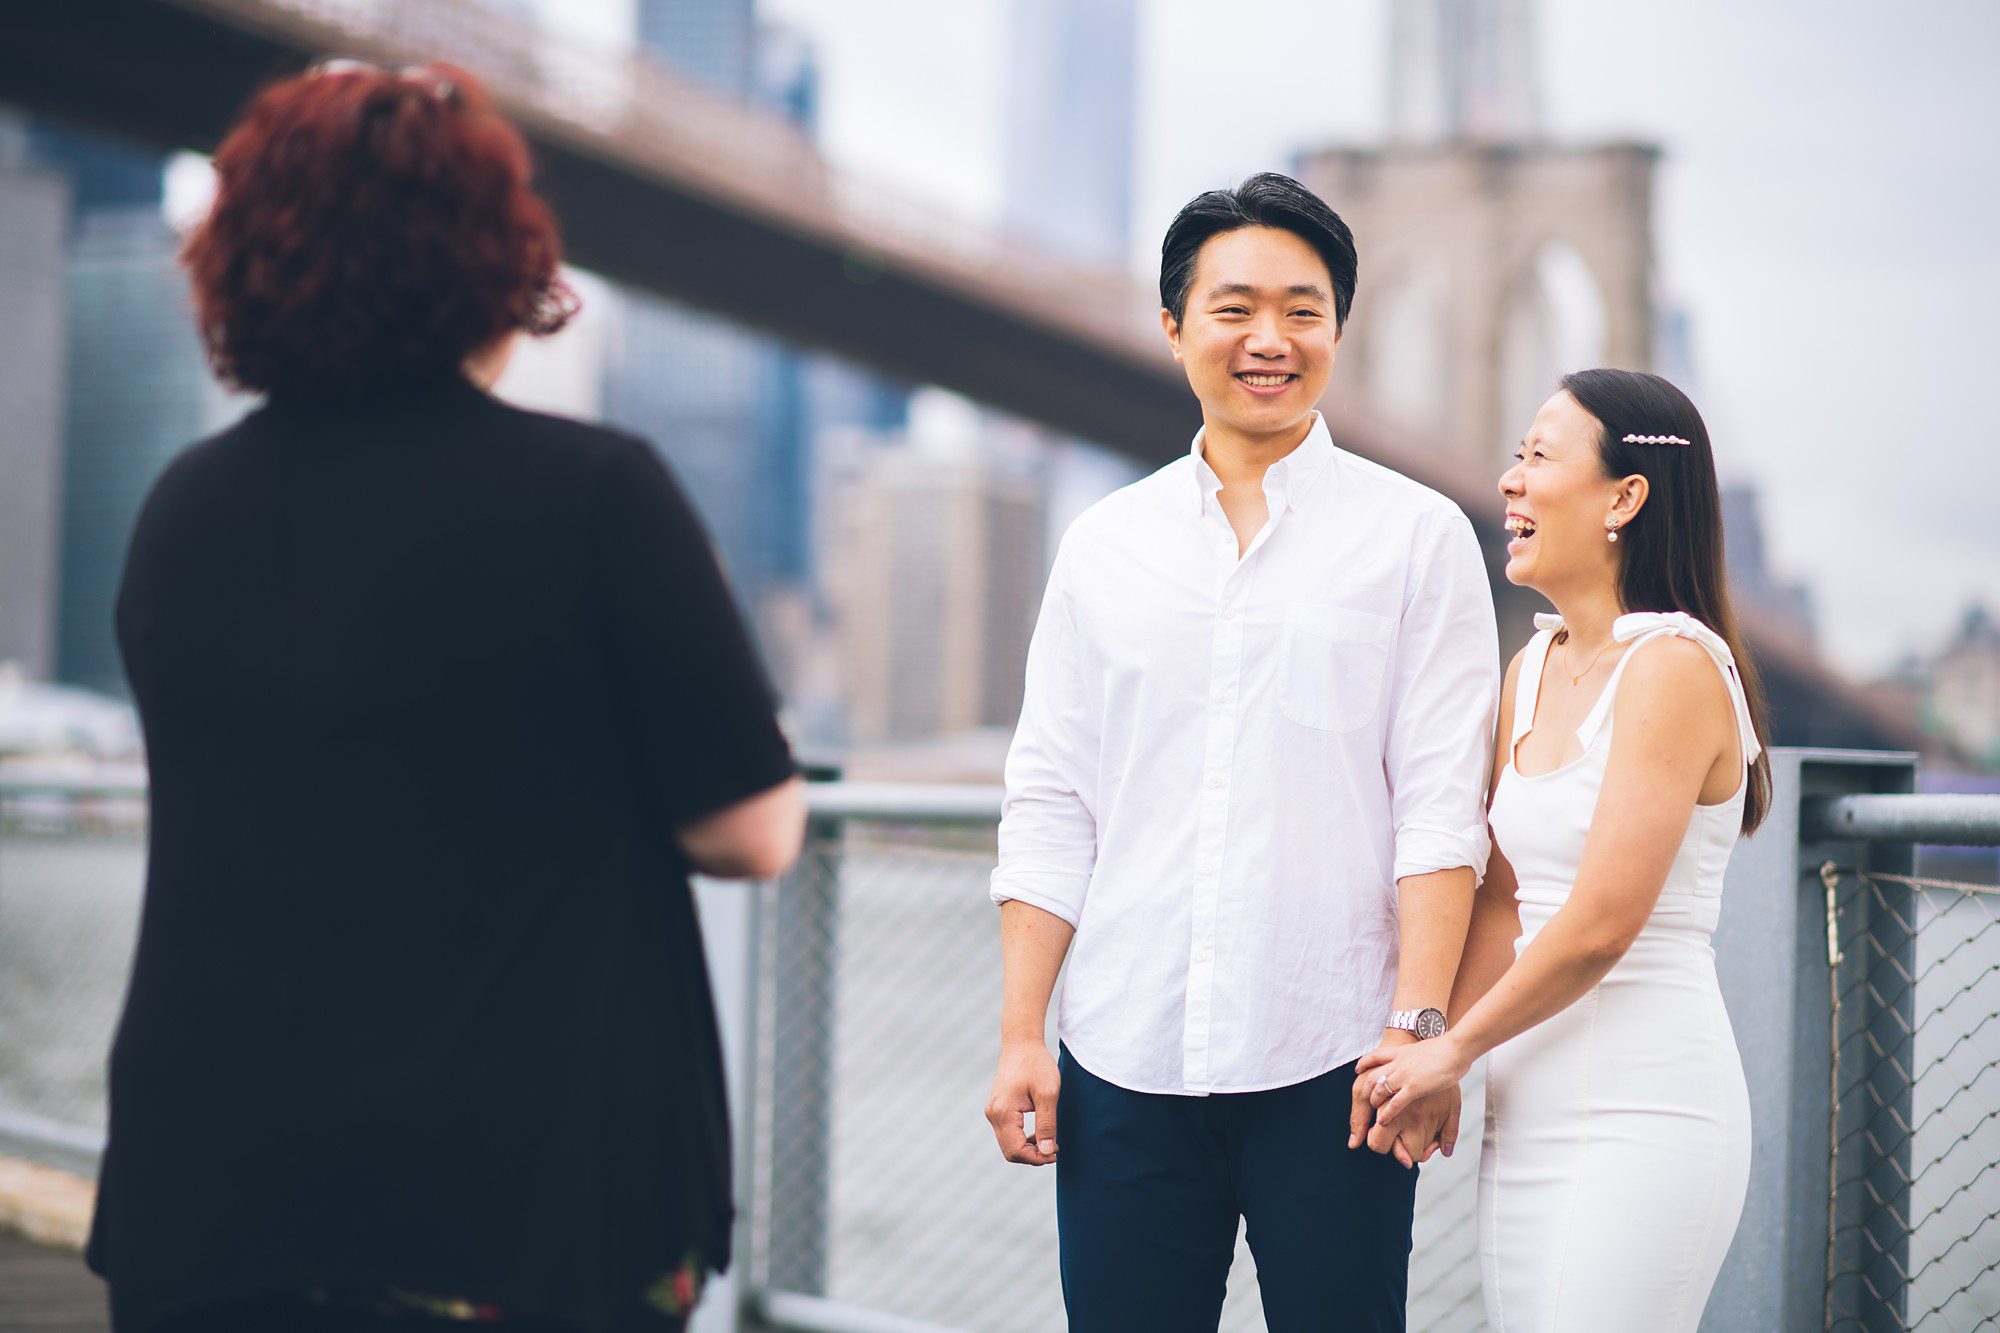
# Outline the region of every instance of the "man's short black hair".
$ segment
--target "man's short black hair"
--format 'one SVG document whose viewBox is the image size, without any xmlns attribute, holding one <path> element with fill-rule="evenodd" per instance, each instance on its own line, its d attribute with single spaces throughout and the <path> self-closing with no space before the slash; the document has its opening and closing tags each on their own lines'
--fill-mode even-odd
<svg viewBox="0 0 2000 1333">
<path fill-rule="evenodd" d="M 1279 173 L 1265 172 L 1250 177 L 1234 190 L 1212 190 L 1199 195 L 1183 207 L 1169 226 L 1162 245 L 1159 299 L 1177 323 L 1182 322 L 1199 252 L 1210 238 L 1246 227 L 1261 226 L 1290 231 L 1310 244 L 1325 261 L 1334 285 L 1336 328 L 1343 327 L 1352 304 L 1357 274 L 1357 257 L 1351 230 L 1325 202 L 1299 182 Z"/>
</svg>

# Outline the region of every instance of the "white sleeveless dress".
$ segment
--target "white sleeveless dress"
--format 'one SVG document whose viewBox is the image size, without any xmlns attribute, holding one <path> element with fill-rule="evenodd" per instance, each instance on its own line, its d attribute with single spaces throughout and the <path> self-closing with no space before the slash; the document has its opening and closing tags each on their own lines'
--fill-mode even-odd
<svg viewBox="0 0 2000 1333">
<path fill-rule="evenodd" d="M 1696 807 L 1655 909 L 1631 948 L 1595 988 L 1557 1015 L 1490 1052 L 1478 1206 L 1478 1234 L 1487 1317 L 1493 1333 L 1641 1333 L 1695 1329 L 1738 1222 L 1747 1189 L 1751 1128 L 1744 1072 L 1716 979 L 1712 946 L 1727 860 L 1737 839 L 1757 742 L 1733 660 L 1722 638 L 1686 613 L 1634 613 L 1617 618 L 1613 637 L 1630 643 L 1597 704 L 1578 731 L 1582 757 L 1545 775 L 1524 776 L 1515 769 L 1512 746 L 1532 728 L 1543 666 L 1561 619 L 1544 614 L 1521 664 L 1508 754 L 1489 813 L 1493 836 L 1517 876 L 1523 948 L 1564 903 L 1574 883 L 1606 770 L 1613 698 L 1626 665 L 1654 638 L 1680 634 L 1704 647 L 1722 670 L 1733 701 L 1747 771 L 1735 794 L 1719 805 Z"/>
</svg>

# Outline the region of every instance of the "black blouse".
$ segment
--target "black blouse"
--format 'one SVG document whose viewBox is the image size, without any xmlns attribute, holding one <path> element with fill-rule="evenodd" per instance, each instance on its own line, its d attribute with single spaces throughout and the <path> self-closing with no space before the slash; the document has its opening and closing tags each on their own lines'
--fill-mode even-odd
<svg viewBox="0 0 2000 1333">
<path fill-rule="evenodd" d="M 783 781 L 795 770 L 766 683 L 694 512 L 652 449 L 633 436 L 509 407 L 458 379 L 361 406 L 273 402 L 177 457 L 154 488 L 135 529 L 116 615 L 119 640 L 144 727 L 153 787 L 148 883 L 131 987 L 111 1057 L 110 1132 L 88 1261 L 111 1282 L 115 1327 L 142 1331 L 173 1312 L 272 1294 L 418 1292 L 606 1330 L 644 1327 L 642 1294 L 683 1264 L 725 1265 L 731 1216 L 728 1132 L 719 1044 L 678 826 Z"/>
</svg>

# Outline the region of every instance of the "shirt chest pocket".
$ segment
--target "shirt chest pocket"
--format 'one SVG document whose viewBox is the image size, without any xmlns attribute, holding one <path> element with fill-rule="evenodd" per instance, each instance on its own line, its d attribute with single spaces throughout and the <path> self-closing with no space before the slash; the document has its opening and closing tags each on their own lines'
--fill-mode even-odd
<svg viewBox="0 0 2000 1333">
<path fill-rule="evenodd" d="M 1303 726 L 1333 732 L 1349 732 L 1367 725 L 1376 715 L 1390 646 L 1392 623 L 1388 617 L 1343 607 L 1317 603 L 1288 602 L 1281 646 L 1278 692 L 1281 712 L 1288 719 Z"/>
</svg>

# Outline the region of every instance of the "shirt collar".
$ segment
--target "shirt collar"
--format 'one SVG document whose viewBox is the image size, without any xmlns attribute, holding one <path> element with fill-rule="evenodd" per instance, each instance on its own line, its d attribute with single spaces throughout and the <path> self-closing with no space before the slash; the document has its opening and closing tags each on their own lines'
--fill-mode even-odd
<svg viewBox="0 0 2000 1333">
<path fill-rule="evenodd" d="M 1280 498 L 1287 509 L 1296 510 L 1333 458 L 1334 448 L 1322 413 L 1314 410 L 1312 424 L 1305 439 L 1288 454 L 1272 463 L 1264 474 L 1265 495 Z M 1205 427 L 1194 436 L 1190 450 L 1194 463 L 1196 486 L 1197 514 L 1205 516 L 1210 500 L 1222 489 L 1223 483 L 1203 456 Z"/>
</svg>

